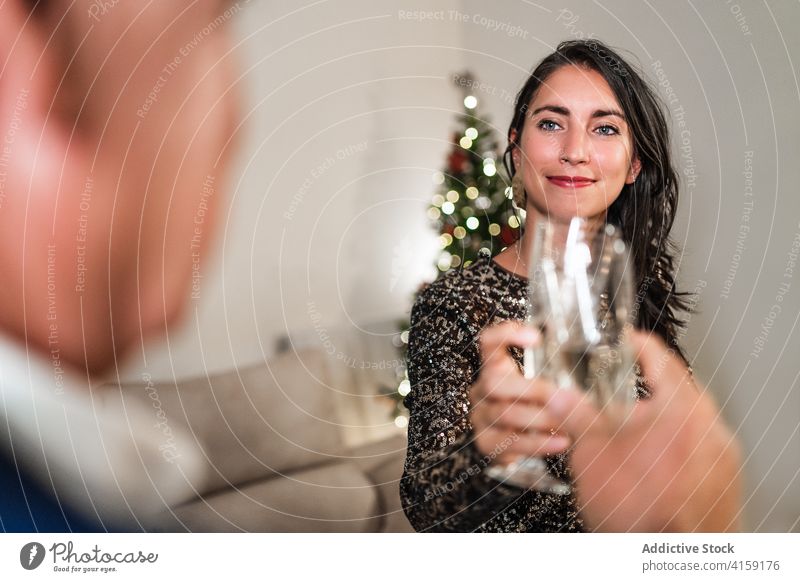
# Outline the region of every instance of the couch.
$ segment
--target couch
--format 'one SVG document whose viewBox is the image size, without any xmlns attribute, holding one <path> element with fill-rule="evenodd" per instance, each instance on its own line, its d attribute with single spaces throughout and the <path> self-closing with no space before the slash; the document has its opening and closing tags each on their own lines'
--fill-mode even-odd
<svg viewBox="0 0 800 582">
<path fill-rule="evenodd" d="M 172 424 L 184 428 L 201 447 L 208 466 L 203 479 L 193 484 L 196 495 L 152 519 L 146 526 L 151 531 L 240 532 L 412 532 L 400 505 L 398 486 L 405 456 L 406 440 L 403 432 L 394 426 L 388 407 L 379 422 L 381 438 L 364 439 L 354 446 L 352 433 L 359 428 L 343 410 L 351 410 L 367 396 L 349 393 L 342 383 L 341 371 L 322 350 L 290 350 L 259 365 L 208 377 L 162 383 L 146 381 L 118 386 L 114 392 L 125 402 L 138 399 L 156 410 L 162 430 Z M 372 404 L 381 397 L 370 396 Z"/>
</svg>

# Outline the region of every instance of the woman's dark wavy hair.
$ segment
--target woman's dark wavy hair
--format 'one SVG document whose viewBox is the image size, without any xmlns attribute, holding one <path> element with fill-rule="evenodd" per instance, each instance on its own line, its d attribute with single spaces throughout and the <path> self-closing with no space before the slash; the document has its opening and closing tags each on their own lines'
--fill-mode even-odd
<svg viewBox="0 0 800 582">
<path fill-rule="evenodd" d="M 605 79 L 622 108 L 633 137 L 633 153 L 641 161 L 641 169 L 635 182 L 624 186 L 620 195 L 608 209 L 607 220 L 621 228 L 622 235 L 631 250 L 639 301 L 636 316 L 636 326 L 655 332 L 687 362 L 686 357 L 677 342 L 686 324 L 681 318 L 682 312 L 690 312 L 689 294 L 677 291 L 675 281 L 675 263 L 679 249 L 669 237 L 678 204 L 679 186 L 670 151 L 670 134 L 660 100 L 638 72 L 615 51 L 598 40 L 564 41 L 535 68 L 517 96 L 514 115 L 508 130 L 509 143 L 503 158 L 508 175 L 513 177 L 515 169 L 511 153 L 518 144 L 511 139 L 514 133 L 520 139 L 527 116 L 528 109 L 540 86 L 557 70 L 566 65 L 579 65 L 595 71 Z"/>
</svg>

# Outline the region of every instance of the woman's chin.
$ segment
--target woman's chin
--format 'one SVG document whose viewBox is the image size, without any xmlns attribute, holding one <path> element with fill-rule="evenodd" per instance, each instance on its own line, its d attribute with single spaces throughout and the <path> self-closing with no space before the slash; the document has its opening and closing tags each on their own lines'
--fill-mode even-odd
<svg viewBox="0 0 800 582">
<path fill-rule="evenodd" d="M 551 199 L 549 204 L 539 204 L 534 201 L 533 208 L 534 214 L 548 216 L 552 219 L 568 221 L 574 217 L 590 218 L 601 217 L 605 216 L 607 208 L 598 208 L 594 206 L 589 206 L 582 204 L 576 204 L 574 199 L 569 203 L 564 204 L 565 200 L 559 200 L 554 203 Z M 530 204 L 527 212 L 531 211 Z"/>
</svg>

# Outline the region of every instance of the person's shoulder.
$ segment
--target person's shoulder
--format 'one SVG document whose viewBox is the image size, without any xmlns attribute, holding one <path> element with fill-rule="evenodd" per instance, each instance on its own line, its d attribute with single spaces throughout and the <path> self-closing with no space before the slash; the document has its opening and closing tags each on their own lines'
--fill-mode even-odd
<svg viewBox="0 0 800 582">
<path fill-rule="evenodd" d="M 493 275 L 493 270 L 491 267 L 491 259 L 488 257 L 481 256 L 468 266 L 451 270 L 431 283 L 426 284 L 420 289 L 419 296 L 421 298 L 455 292 L 480 286 L 484 284 L 489 276 Z"/>
<path fill-rule="evenodd" d="M 431 283 L 424 285 L 418 293 L 414 307 L 430 306 L 429 307 L 462 309 L 466 304 L 472 304 L 480 295 L 479 291 L 483 288 L 494 274 L 490 257 L 481 256 L 468 266 L 450 271 Z"/>
</svg>

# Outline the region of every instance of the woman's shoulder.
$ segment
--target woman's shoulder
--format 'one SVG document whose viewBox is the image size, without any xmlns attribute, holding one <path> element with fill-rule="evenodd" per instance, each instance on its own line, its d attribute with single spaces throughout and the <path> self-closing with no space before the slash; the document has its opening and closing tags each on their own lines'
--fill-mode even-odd
<svg viewBox="0 0 800 582">
<path fill-rule="evenodd" d="M 477 307 L 482 304 L 491 304 L 509 295 L 516 295 L 524 291 L 525 285 L 508 272 L 502 269 L 488 256 L 481 256 L 468 266 L 450 271 L 433 282 L 424 286 L 418 294 L 415 304 L 415 309 L 425 308 L 450 309 L 461 311 Z"/>
<path fill-rule="evenodd" d="M 450 270 L 432 282 L 423 284 L 420 289 L 417 296 L 417 302 L 424 301 L 428 301 L 443 296 L 456 295 L 463 291 L 476 286 L 480 281 L 487 270 L 489 259 L 485 257 L 479 257 L 477 260 L 465 267 Z"/>
</svg>

